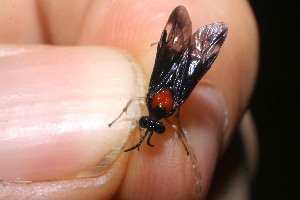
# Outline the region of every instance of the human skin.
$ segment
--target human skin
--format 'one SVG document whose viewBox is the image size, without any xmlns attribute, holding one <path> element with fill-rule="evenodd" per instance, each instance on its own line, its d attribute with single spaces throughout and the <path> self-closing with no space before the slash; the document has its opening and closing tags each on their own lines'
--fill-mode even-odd
<svg viewBox="0 0 300 200">
<path fill-rule="evenodd" d="M 102 173 L 95 177 L 76 178 L 77 172 L 82 171 L 82 164 L 100 159 L 108 148 L 114 148 L 116 143 L 112 142 L 105 146 L 102 142 L 110 140 L 108 124 L 122 109 L 128 99 L 140 95 L 136 75 L 131 69 L 132 61 L 144 70 L 146 83 L 149 79 L 155 59 L 156 49 L 149 44 L 157 42 L 170 13 L 178 5 L 184 5 L 189 12 L 193 26 L 193 32 L 203 25 L 222 20 L 228 25 L 229 33 L 219 55 L 212 68 L 196 87 L 190 97 L 180 110 L 180 120 L 190 136 L 201 174 L 201 198 L 205 198 L 209 189 L 217 163 L 229 144 L 242 117 L 246 110 L 254 87 L 257 70 L 258 56 L 258 33 L 254 17 L 248 2 L 244 0 L 178 1 L 147 1 L 133 2 L 127 1 L 30 1 L 3 2 L 0 9 L 0 72 L 0 100 L 1 110 L 5 110 L 0 117 L 0 144 L 10 144 L 0 146 L 0 179 L 4 181 L 0 186 L 0 199 L 166 199 L 192 199 L 194 191 L 194 176 L 190 159 L 171 127 L 163 135 L 154 135 L 151 141 L 156 147 L 152 148 L 143 143 L 140 151 L 132 151 L 128 153 L 119 152 L 117 158 L 111 158 L 111 162 Z M 78 125 L 85 116 L 91 117 L 84 126 Z M 41 105 L 38 109 L 38 114 L 32 110 L 32 105 Z M 112 108 L 100 114 L 101 107 Z M 110 99 L 107 104 L 95 103 L 105 101 L 105 97 Z M 95 127 L 99 128 L 100 136 L 95 135 Z M 128 133 L 133 127 L 124 127 Z M 57 86 L 57 90 L 53 90 L 53 85 Z M 139 134 L 134 130 L 133 136 Z M 77 90 L 83 91 L 78 95 Z"/>
</svg>

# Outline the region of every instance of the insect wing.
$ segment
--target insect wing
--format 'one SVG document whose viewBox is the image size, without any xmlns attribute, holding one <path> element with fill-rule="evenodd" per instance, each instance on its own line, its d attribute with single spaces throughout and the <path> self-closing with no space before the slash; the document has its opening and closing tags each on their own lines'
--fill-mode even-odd
<svg viewBox="0 0 300 200">
<path fill-rule="evenodd" d="M 209 70 L 212 64 L 216 58 L 224 41 L 225 41 L 228 31 L 227 26 L 221 22 L 205 25 L 195 32 L 191 37 L 190 42 L 188 47 L 179 60 L 178 66 L 176 69 L 176 77 L 173 82 L 172 91 L 174 96 L 174 100 L 177 104 L 178 107 L 186 100 L 196 85 L 207 71 Z"/>
<path fill-rule="evenodd" d="M 181 53 L 182 52 L 186 49 L 188 45 L 185 41 L 191 36 L 192 32 L 192 26 L 190 18 L 188 13 L 185 7 L 181 6 L 177 6 L 172 12 L 170 16 L 164 29 L 163 34 L 165 33 L 166 41 L 162 44 L 166 47 L 165 50 L 172 50 L 172 51 Z"/>
<path fill-rule="evenodd" d="M 182 54 L 187 48 L 189 39 L 192 33 L 192 27 L 189 15 L 185 7 L 181 6 L 177 6 L 172 12 L 162 33 L 157 49 L 157 53 L 154 68 L 151 77 L 149 87 L 149 94 L 153 94 L 158 92 L 165 84 L 176 69 L 176 65 L 175 67 L 174 64 L 179 59 Z"/>
</svg>

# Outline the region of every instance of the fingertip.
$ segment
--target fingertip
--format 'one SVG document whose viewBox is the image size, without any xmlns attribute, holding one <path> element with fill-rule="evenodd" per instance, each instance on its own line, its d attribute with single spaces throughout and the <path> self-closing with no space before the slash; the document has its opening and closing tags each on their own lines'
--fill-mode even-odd
<svg viewBox="0 0 300 200">
<path fill-rule="evenodd" d="M 116 165 L 116 159 L 120 158 L 120 153 L 123 146 L 134 127 L 132 121 L 139 113 L 139 105 L 129 111 L 124 119 L 110 127 L 108 125 L 122 110 L 127 101 L 134 96 L 144 96 L 144 84 L 143 74 L 140 68 L 128 54 L 118 49 L 94 47 L 64 47 L 7 45 L 9 46 L 1 46 L 2 51 L 0 80 L 4 80 L 0 87 L 0 101 L 2 112 L 0 119 L 0 150 L 1 154 L 0 163 L 0 176 L 2 180 L 10 182 L 8 187 L 19 188 L 24 192 L 29 191 L 23 188 L 35 189 L 40 186 L 44 188 L 45 193 L 57 194 L 58 191 L 67 193 L 72 190 L 71 185 L 86 179 L 75 180 L 70 182 L 63 181 L 57 185 L 69 184 L 70 188 L 63 190 L 50 190 L 53 185 L 42 183 L 44 181 L 51 183 L 55 180 L 61 180 L 100 176 L 99 181 L 112 173 L 117 173 L 113 180 L 118 180 L 117 184 L 107 180 L 105 187 L 110 184 L 116 190 L 120 183 L 125 172 L 128 156 L 126 156 Z M 33 181 L 35 184 L 11 186 L 14 181 Z M 113 166 L 118 166 L 119 172 L 109 170 Z M 105 186 L 98 183 L 98 189 Z"/>
</svg>

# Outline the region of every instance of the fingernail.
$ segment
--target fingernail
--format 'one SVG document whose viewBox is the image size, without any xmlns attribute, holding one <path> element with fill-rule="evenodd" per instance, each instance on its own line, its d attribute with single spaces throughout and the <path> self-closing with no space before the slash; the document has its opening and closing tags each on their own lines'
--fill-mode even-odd
<svg viewBox="0 0 300 200">
<path fill-rule="evenodd" d="M 187 133 L 188 139 L 192 147 L 199 164 L 200 168 L 200 172 L 206 172 L 201 174 L 202 179 L 201 182 L 209 183 L 212 176 L 214 172 L 215 165 L 219 155 L 220 146 L 222 141 L 223 133 L 226 132 L 227 122 L 227 111 L 224 100 L 220 93 L 212 86 L 202 85 L 202 86 L 195 88 L 193 92 L 189 98 L 184 106 L 183 112 L 182 123 Z M 207 188 L 207 185 L 202 186 Z"/>
<path fill-rule="evenodd" d="M 144 95 L 144 80 L 142 72 L 134 61 L 127 54 L 117 50 L 108 48 L 88 47 L 73 48 L 40 46 L 35 47 L 29 46 L 0 46 L 0 106 L 1 110 L 0 119 L 0 179 L 11 181 L 39 181 L 99 176 L 104 173 L 118 156 L 126 140 L 134 127 L 134 121 L 140 112 L 138 106 L 133 106 L 122 119 L 109 128 L 108 125 L 122 110 L 130 98 Z"/>
</svg>

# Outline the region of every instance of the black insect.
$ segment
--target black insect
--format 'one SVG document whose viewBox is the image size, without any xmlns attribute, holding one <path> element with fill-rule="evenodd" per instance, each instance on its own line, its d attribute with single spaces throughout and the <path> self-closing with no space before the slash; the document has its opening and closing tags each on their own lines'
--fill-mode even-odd
<svg viewBox="0 0 300 200">
<path fill-rule="evenodd" d="M 228 30 L 227 26 L 223 23 L 219 22 L 203 26 L 192 35 L 192 24 L 186 8 L 182 6 L 177 6 L 172 12 L 163 31 L 157 47 L 157 53 L 154 68 L 152 73 L 146 98 L 146 102 L 150 116 L 142 116 L 139 120 L 140 127 L 146 129 L 145 133 L 137 144 L 124 151 L 127 152 L 139 148 L 142 143 L 149 133 L 147 144 L 152 147 L 154 147 L 150 142 L 153 133 L 161 134 L 165 132 L 165 126 L 161 119 L 166 119 L 176 112 L 179 107 L 184 103 L 202 77 L 210 68 L 217 56 L 223 43 L 226 38 Z M 132 101 L 141 98 L 133 98 L 128 102 L 123 111 L 109 126 L 119 119 L 124 112 L 126 112 Z"/>
</svg>

